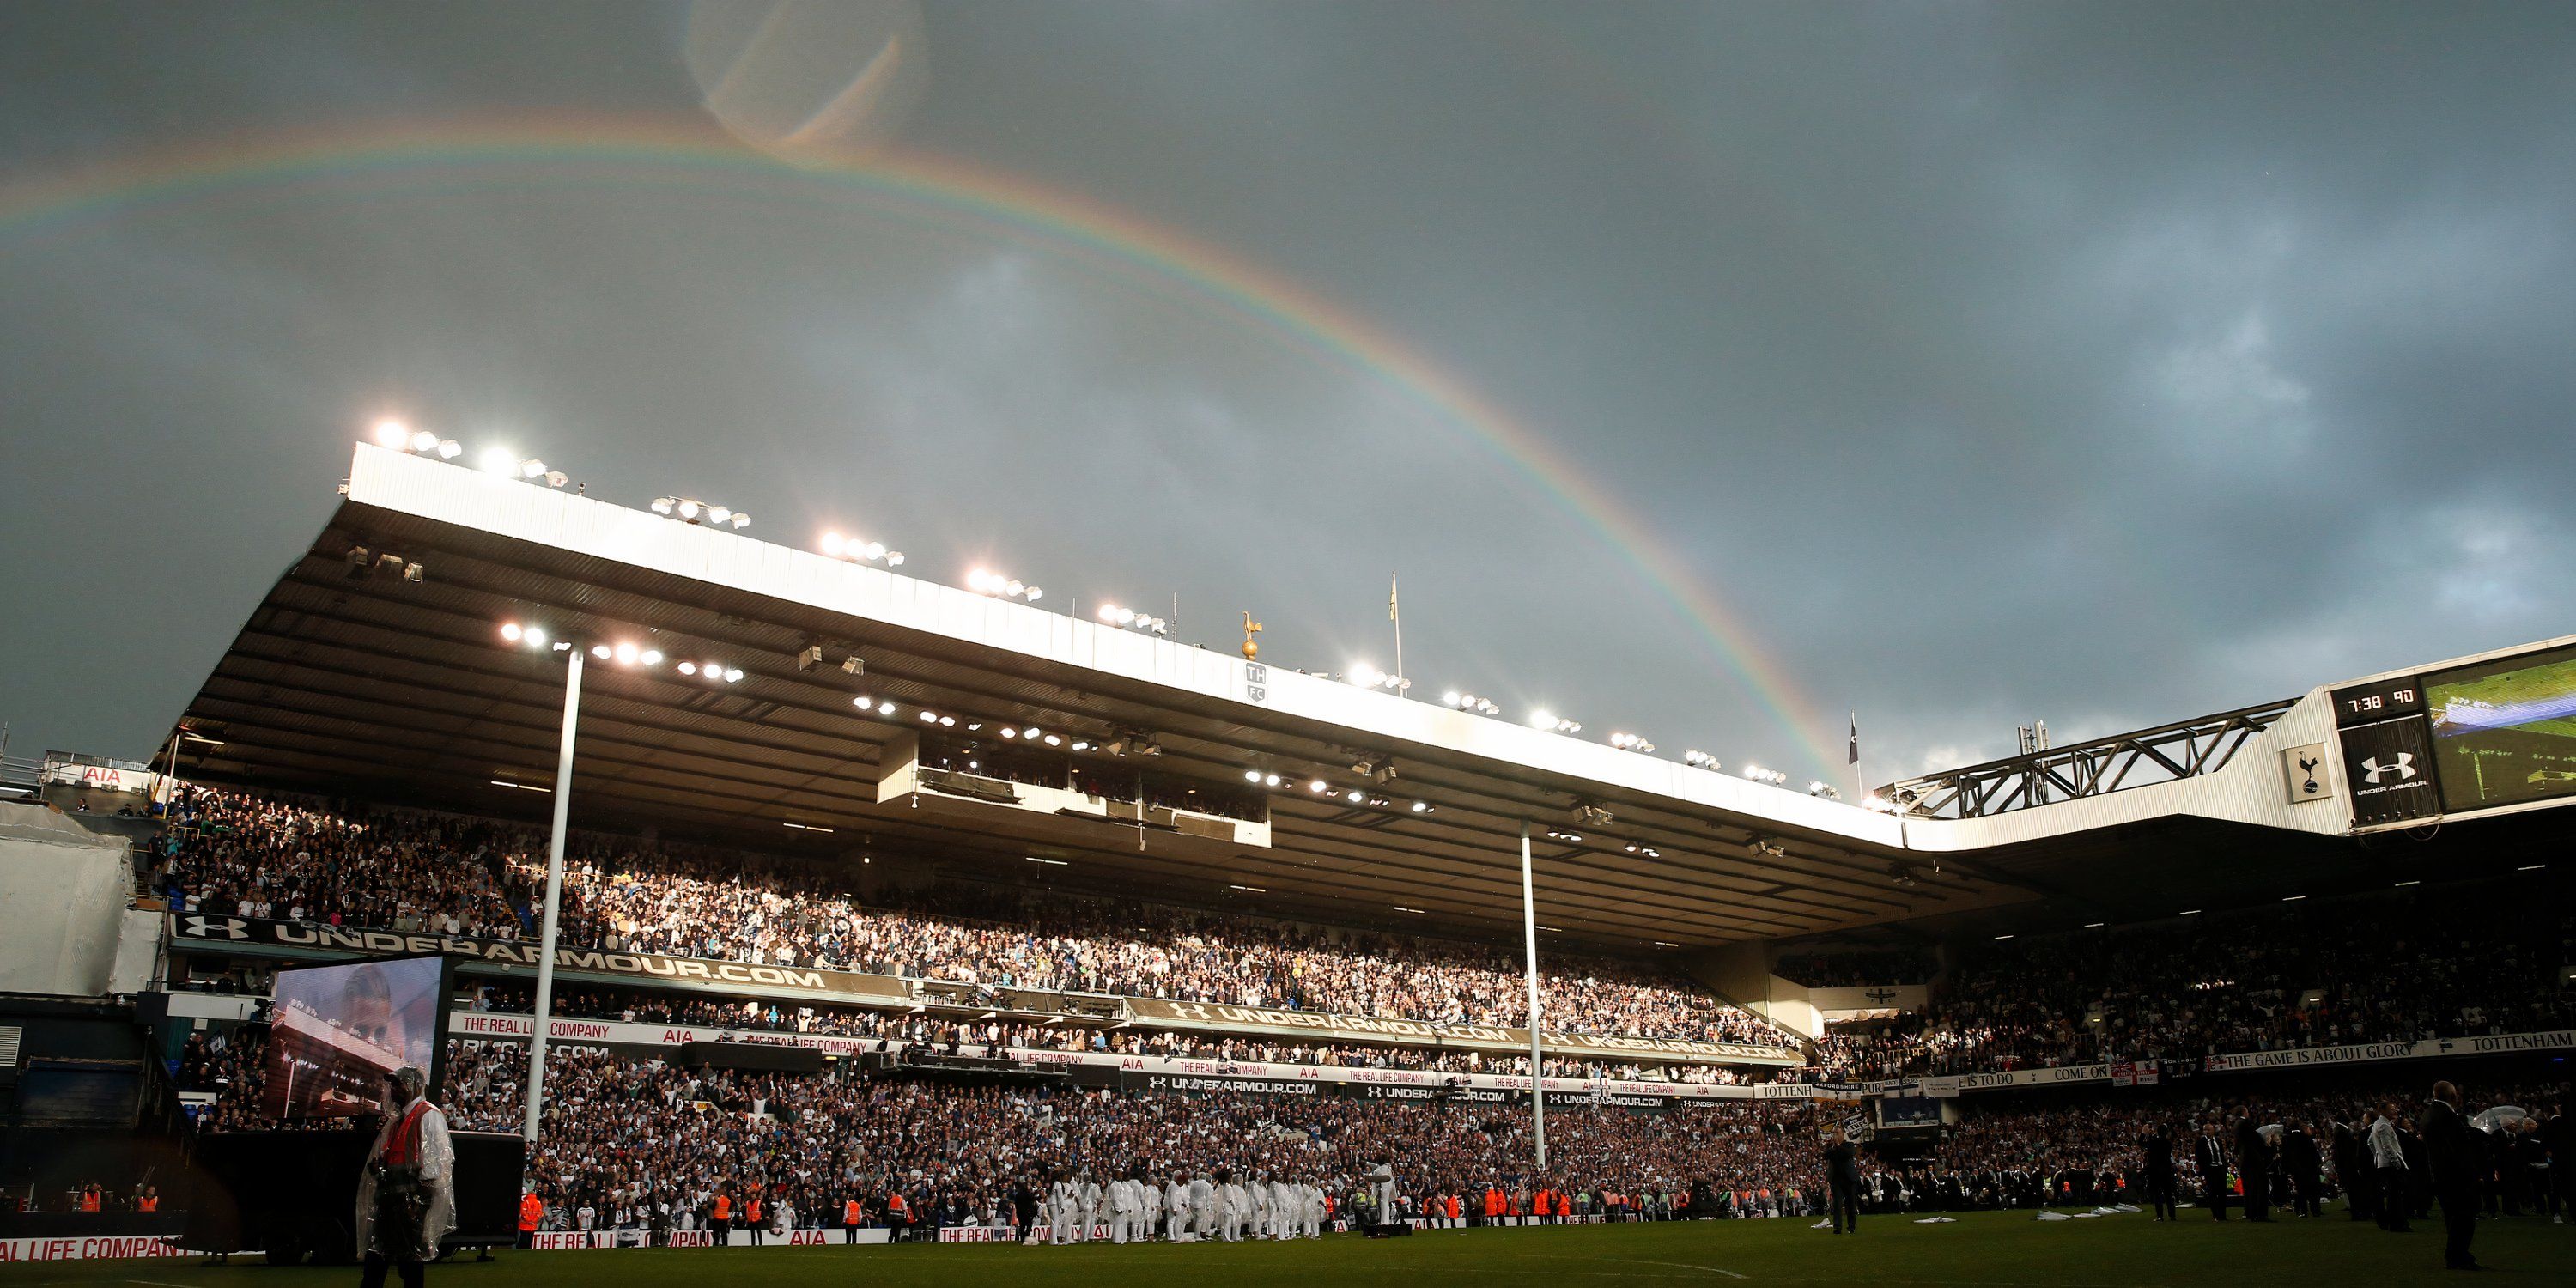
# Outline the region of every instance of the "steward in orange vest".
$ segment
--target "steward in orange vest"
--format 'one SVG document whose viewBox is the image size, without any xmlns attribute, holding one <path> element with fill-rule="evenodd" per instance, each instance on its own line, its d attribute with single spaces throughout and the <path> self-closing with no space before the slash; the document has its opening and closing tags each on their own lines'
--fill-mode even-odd
<svg viewBox="0 0 2576 1288">
<path fill-rule="evenodd" d="M 761 1246 L 765 1227 L 763 1208 L 757 1189 L 747 1199 L 745 1218 L 745 1225 L 749 1233 L 749 1243 L 755 1247 Z"/>
<path fill-rule="evenodd" d="M 719 1192 L 713 1201 L 711 1212 L 712 1245 L 719 1247 L 728 1245 L 734 1207 L 731 1195 L 727 1192 Z"/>
<path fill-rule="evenodd" d="M 845 1243 L 856 1243 L 856 1234 L 863 1220 L 863 1209 L 857 1198 L 853 1196 L 845 1200 L 842 1216 L 845 1233 Z"/>
<path fill-rule="evenodd" d="M 523 1195 L 519 1208 L 518 1230 L 519 1234 L 518 1246 L 523 1249 L 533 1248 L 533 1236 L 541 1226 L 545 1210 L 543 1199 L 533 1189 Z"/>
</svg>

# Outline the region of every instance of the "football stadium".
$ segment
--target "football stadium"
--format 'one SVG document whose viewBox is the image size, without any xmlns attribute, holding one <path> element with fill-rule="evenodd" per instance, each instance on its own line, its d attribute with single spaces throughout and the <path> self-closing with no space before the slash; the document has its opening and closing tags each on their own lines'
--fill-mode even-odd
<svg viewBox="0 0 2576 1288">
<path fill-rule="evenodd" d="M 247 619 L 150 763 L 48 760 L 11 812 L 13 975 L 53 974 L 17 1007 L 12 1183 L 34 1195 L 13 1260 L 198 1256 L 224 1278 L 348 1258 L 351 1210 L 301 1197 L 352 1190 L 379 1123 L 404 1122 L 388 1073 L 415 1067 L 445 1121 L 442 1244 L 495 1256 L 494 1277 L 633 1272 L 684 1281 L 724 1254 L 728 1275 L 1017 1276 L 1050 1282 L 1504 1274 L 1868 1280 L 1892 1253 L 1944 1282 L 2189 1282 L 2248 1256 L 2244 1225 L 2307 1222 L 2261 1255 L 2395 1281 L 2384 1226 L 2434 1229 L 2467 1203 L 2502 1248 L 2563 1271 L 2565 1057 L 2576 1040 L 2559 753 L 2576 639 L 2320 683 L 2285 700 L 1884 785 L 1858 799 L 1663 757 L 1357 675 L 1321 675 L 1161 637 L 1107 609 L 1075 617 L 980 573 L 961 588 L 912 577 L 846 540 L 793 549 L 680 497 L 630 507 L 448 459 L 442 438 L 390 424 L 355 449 L 337 506 Z"/>
<path fill-rule="evenodd" d="M 2568 612 L 2565 151 L 2570 35 L 2524 12 L 1710 6 L 953 5 L 896 0 L 170 9 L 106 3 L 0 13 L 0 350 L 10 682 L 0 693 L 0 1287 L 1065 1285 L 1858 1284 L 2033 1288 L 2576 1279 L 2576 616 Z M 1316 611 L 1365 565 L 1362 622 Z"/>
</svg>

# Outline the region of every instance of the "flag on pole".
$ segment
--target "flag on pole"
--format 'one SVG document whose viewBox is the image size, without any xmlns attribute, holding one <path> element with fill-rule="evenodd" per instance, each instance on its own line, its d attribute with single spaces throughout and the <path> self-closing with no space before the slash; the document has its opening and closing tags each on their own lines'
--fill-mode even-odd
<svg viewBox="0 0 2576 1288">
<path fill-rule="evenodd" d="M 1860 758 L 1860 752 L 1857 728 L 1856 711 L 1851 714 L 1847 764 L 1858 765 Z"/>
</svg>

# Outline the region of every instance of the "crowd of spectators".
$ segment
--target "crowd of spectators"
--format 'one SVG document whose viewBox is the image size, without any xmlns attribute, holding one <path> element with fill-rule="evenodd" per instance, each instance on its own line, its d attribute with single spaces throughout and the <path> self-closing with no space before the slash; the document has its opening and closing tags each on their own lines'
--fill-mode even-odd
<svg viewBox="0 0 2576 1288">
<path fill-rule="evenodd" d="M 647 845 L 620 838 L 583 837 L 568 862 L 559 931 L 564 944 L 995 985 L 1471 1024 L 1518 1026 L 1528 1011 L 1516 953 L 1489 945 L 1303 925 L 1135 902 L 951 884 L 862 904 L 847 867 Z M 399 928 L 508 939 L 526 936 L 543 878 L 543 837 L 528 829 L 387 809 L 336 811 L 242 792 L 190 787 L 174 812 L 181 841 L 164 865 L 163 888 L 180 907 L 243 916 Z M 1542 964 L 1550 1027 L 1575 1032 L 1792 1045 L 1796 1040 L 1753 1014 L 1642 963 L 1564 955 Z"/>
<path fill-rule="evenodd" d="M 1217 1033 L 983 1019 L 673 994 L 642 990 L 573 987 L 557 989 L 550 1005 L 555 1016 L 745 1032 L 795 1033 L 901 1042 L 947 1048 L 1077 1051 L 1225 1062 L 1525 1076 L 1527 1056 L 1394 1044 L 1298 1042 Z M 1546 1076 L 1562 1078 L 1647 1080 L 1737 1086 L 1751 1079 L 1734 1067 L 1710 1065 L 1654 1064 L 1553 1056 L 1546 1061 Z M 533 985 L 506 983 L 478 987 L 469 1004 L 473 1009 L 523 1014 L 533 1010 Z"/>
<path fill-rule="evenodd" d="M 1929 1012 L 1828 1033 L 1815 1047 L 1815 1063 L 1831 1076 L 1863 1078 L 1944 1074 L 2548 1030 L 2576 1025 L 2576 993 L 2564 980 L 2576 927 L 2565 881 L 2536 875 L 2505 890 L 2483 885 L 2433 895 L 2417 892 L 2184 919 L 2181 923 L 1982 944 L 1967 950 L 1934 992 Z"/>
<path fill-rule="evenodd" d="M 1832 1027 L 1790 1078 L 1877 1079 L 2541 1030 L 2576 1025 L 2576 992 L 2565 984 L 2576 896 L 2554 872 L 2487 886 L 2308 902 L 2163 924 L 1976 944 L 1954 954 L 1925 1011 Z M 952 983 L 1495 1025 L 1520 1023 L 1526 999 L 1515 951 L 1503 947 L 1291 923 L 1137 902 L 958 883 L 880 892 L 863 906 L 849 867 L 579 836 L 568 863 L 561 938 L 567 945 L 863 971 Z M 162 886 L 179 909 L 511 939 L 526 937 L 542 876 L 540 835 L 527 829 L 402 810 L 343 808 L 214 789 L 184 789 L 164 851 Z M 609 1012 L 709 1025 L 1252 1061 L 1522 1073 L 1521 1059 L 1419 1047 L 1228 1040 L 1135 1027 L 969 1025 L 828 1008 L 632 995 Z M 1557 955 L 1542 972 L 1551 1029 L 1791 1045 L 1798 1040 L 1742 1009 L 1646 963 Z M 1778 967 L 1811 984 L 1928 975 L 1933 963 L 1917 950 L 1854 949 L 1789 956 Z M 1564 1076 L 1637 1076 L 1652 1066 L 1559 1058 L 1548 1071 Z M 1743 1075 L 1706 1066 L 1666 1068 L 1668 1078 L 1721 1083 Z"/>
<path fill-rule="evenodd" d="M 547 1105 L 531 1173 L 552 1210 L 631 1214 L 690 1213 L 700 1222 L 720 1189 L 777 1195 L 799 1212 L 838 1211 L 849 1196 L 880 1212 L 889 1193 L 903 1193 L 907 1211 L 982 1214 L 1003 1210 L 1012 1187 L 1063 1171 L 1105 1180 L 1138 1168 L 1157 1178 L 1230 1172 L 1307 1181 L 1339 1193 L 1383 1158 L 1397 1159 L 1409 1195 L 1475 1195 L 1498 1186 L 1523 1202 L 1539 1188 L 1583 1194 L 1587 1204 L 1672 1204 L 1698 1181 L 1802 1206 L 1815 1151 L 1791 1130 L 1806 1110 L 1751 1102 L 1659 1116 L 1585 1107 L 1549 1115 L 1550 1172 L 1531 1174 L 1527 1115 L 1481 1107 L 1356 1100 L 1143 1094 L 1056 1088 L 1002 1088 L 866 1079 L 849 1074 L 793 1075 L 691 1071 L 589 1049 L 559 1048 L 550 1054 Z M 449 1113 L 462 1129 L 516 1129 L 524 1048 L 463 1043 L 451 1060 Z"/>
</svg>

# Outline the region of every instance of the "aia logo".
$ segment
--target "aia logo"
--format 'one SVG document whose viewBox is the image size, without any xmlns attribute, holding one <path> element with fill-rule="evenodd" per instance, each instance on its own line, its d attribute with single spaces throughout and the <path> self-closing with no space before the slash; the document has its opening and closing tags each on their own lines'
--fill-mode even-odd
<svg viewBox="0 0 2576 1288">
<path fill-rule="evenodd" d="M 2376 785 L 2388 777 L 2401 782 L 2417 777 L 2418 772 L 2412 765 L 2413 753 L 2399 752 L 2393 763 L 2383 764 L 2375 757 L 2364 759 L 2362 766 L 2365 770 L 2365 782 Z"/>
</svg>

